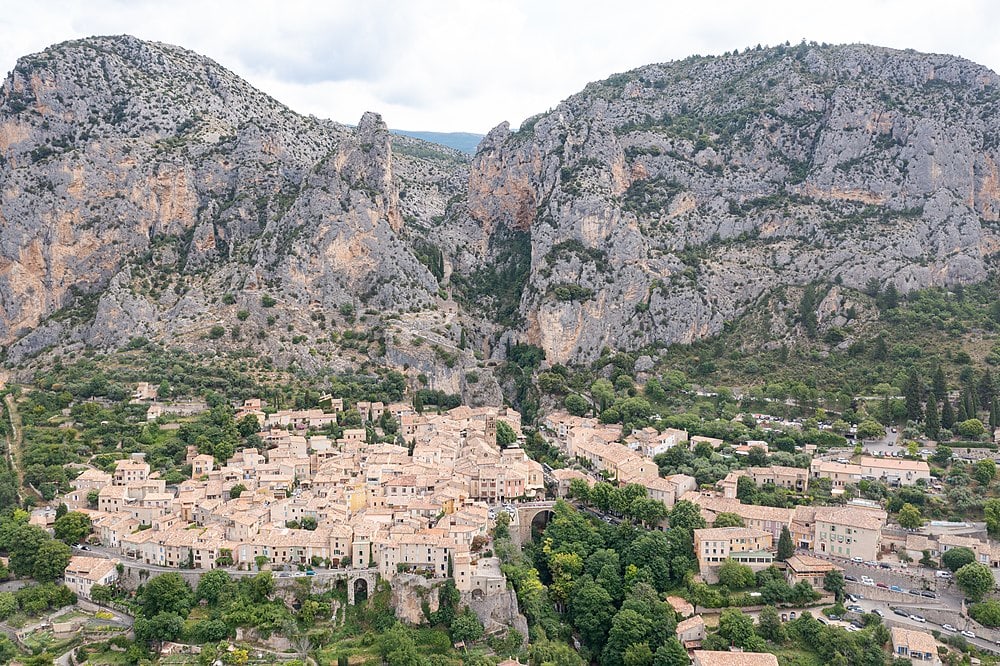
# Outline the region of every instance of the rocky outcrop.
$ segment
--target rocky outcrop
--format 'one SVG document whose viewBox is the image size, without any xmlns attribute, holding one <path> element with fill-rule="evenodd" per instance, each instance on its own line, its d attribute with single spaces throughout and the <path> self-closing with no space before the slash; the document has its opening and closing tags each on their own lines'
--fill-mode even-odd
<svg viewBox="0 0 1000 666">
<path fill-rule="evenodd" d="M 438 610 L 439 604 L 438 590 L 441 581 L 433 581 L 417 574 L 399 574 L 392 580 L 392 591 L 390 599 L 390 604 L 399 620 L 410 625 L 415 626 L 426 624 L 429 620 L 428 615 Z"/>
<path fill-rule="evenodd" d="M 510 628 L 517 630 L 526 642 L 528 635 L 528 627 L 526 618 L 519 612 L 516 594 L 513 589 L 508 588 L 497 594 L 479 597 L 464 592 L 461 597 L 461 605 L 467 605 L 477 616 L 484 626 L 486 633 L 502 632 Z"/>
</svg>

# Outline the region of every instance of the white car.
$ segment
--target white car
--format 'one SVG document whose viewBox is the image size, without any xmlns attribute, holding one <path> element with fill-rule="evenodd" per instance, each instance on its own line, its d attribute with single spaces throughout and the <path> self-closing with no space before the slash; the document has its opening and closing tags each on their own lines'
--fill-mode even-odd
<svg viewBox="0 0 1000 666">
<path fill-rule="evenodd" d="M 875 584 L 874 580 L 871 578 L 867 576 L 862 576 L 861 580 L 861 584 L 865 585 L 866 586 L 874 586 Z"/>
<path fill-rule="evenodd" d="M 861 563 L 863 562 L 863 558 L 859 556 L 851 557 L 851 561 L 855 563 Z"/>
<path fill-rule="evenodd" d="M 952 632 L 956 632 L 957 630 L 955 627 L 950 624 L 943 624 L 942 627 L 944 630 Z"/>
<path fill-rule="evenodd" d="M 975 633 L 971 631 L 967 630 L 964 630 L 960 632 L 962 636 L 966 637 L 967 638 L 975 639 L 976 637 Z"/>
<path fill-rule="evenodd" d="M 911 614 L 909 617 L 910 619 L 920 623 L 926 623 L 926 619 L 923 617 L 919 615 L 915 614 Z"/>
</svg>

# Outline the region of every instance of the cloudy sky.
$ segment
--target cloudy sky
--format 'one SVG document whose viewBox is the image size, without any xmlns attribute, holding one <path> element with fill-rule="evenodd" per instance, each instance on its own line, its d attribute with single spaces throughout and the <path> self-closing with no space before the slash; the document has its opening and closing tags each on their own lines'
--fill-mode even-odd
<svg viewBox="0 0 1000 666">
<path fill-rule="evenodd" d="M 516 126 L 526 117 L 548 109 L 589 82 L 648 63 L 785 41 L 860 42 L 960 55 L 1000 70 L 1000 4 L 992 0 L 843 0 L 836 2 L 745 0 L 602 0 L 529 0 L 504 2 L 489 0 L 216 1 L 212 0 L 0 0 L 0 70 L 7 73 L 20 55 L 41 50 L 49 44 L 90 35 L 130 33 L 141 38 L 177 44 L 208 55 L 298 111 L 353 124 L 366 109 L 380 111 L 391 127 L 420 130 L 485 132 L 504 119 Z"/>
</svg>

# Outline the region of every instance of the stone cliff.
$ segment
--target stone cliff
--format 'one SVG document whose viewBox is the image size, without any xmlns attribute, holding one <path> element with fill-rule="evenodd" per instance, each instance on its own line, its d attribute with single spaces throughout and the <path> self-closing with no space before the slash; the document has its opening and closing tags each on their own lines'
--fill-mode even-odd
<svg viewBox="0 0 1000 666">
<path fill-rule="evenodd" d="M 483 269 L 482 256 L 498 233 L 528 232 L 528 275 L 516 299 L 516 338 L 543 347 L 550 362 L 591 361 L 605 347 L 635 350 L 654 343 L 686 342 L 715 333 L 775 286 L 828 282 L 861 289 L 873 279 L 904 290 L 983 280 L 998 247 L 998 145 L 1000 137 L 1000 79 L 991 71 L 959 58 L 860 46 L 801 45 L 647 66 L 591 85 L 549 112 L 526 121 L 516 134 L 502 123 L 485 139 L 471 165 L 467 201 L 452 209 L 450 219 L 458 228 L 475 228 L 479 235 L 463 246 L 452 246 L 456 263 L 472 274 Z"/>
</svg>

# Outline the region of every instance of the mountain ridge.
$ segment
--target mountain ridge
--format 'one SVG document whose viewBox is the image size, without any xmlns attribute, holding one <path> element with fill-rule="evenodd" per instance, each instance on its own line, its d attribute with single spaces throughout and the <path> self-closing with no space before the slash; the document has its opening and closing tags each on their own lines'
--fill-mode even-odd
<svg viewBox="0 0 1000 666">
<path fill-rule="evenodd" d="M 550 363 L 589 362 L 607 348 L 631 351 L 711 336 L 777 285 L 842 284 L 817 310 L 849 331 L 850 289 L 892 282 L 902 291 L 983 280 L 1000 245 L 997 138 L 1000 134 L 1000 85 L 995 73 L 960 58 L 861 46 L 803 45 L 649 65 L 592 84 L 512 132 L 504 122 L 480 140 L 475 156 L 390 132 L 377 114 L 365 114 L 357 128 L 295 114 L 212 61 L 186 50 L 124 36 L 77 39 L 22 58 L 5 81 L 0 96 L 0 333 L 9 363 L 19 363 L 50 348 L 117 347 L 138 336 L 168 340 L 196 349 L 239 348 L 308 370 L 389 363 L 430 378 L 436 387 L 484 401 L 499 401 L 499 385 L 485 361 L 503 359 L 512 343 L 537 345 Z M 475 382 L 463 369 L 479 366 Z"/>
</svg>

